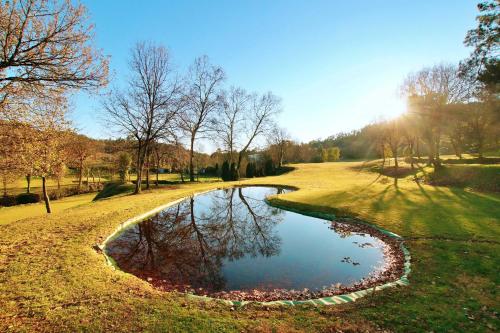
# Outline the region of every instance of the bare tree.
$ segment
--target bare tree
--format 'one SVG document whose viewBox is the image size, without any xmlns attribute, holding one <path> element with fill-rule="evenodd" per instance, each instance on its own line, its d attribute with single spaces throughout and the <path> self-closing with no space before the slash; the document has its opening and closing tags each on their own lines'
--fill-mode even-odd
<svg viewBox="0 0 500 333">
<path fill-rule="evenodd" d="M 399 164 L 398 163 L 398 152 L 400 148 L 403 144 L 403 140 L 405 136 L 404 133 L 404 129 L 401 123 L 400 119 L 395 119 L 385 123 L 383 126 L 384 134 L 385 141 L 391 151 L 395 164 L 395 174 L 397 177 L 398 168 Z"/>
<path fill-rule="evenodd" d="M 124 91 L 118 91 L 112 92 L 108 100 L 103 100 L 103 105 L 108 115 L 108 119 L 111 124 L 117 126 L 124 134 L 132 136 L 136 141 L 136 163 L 137 179 L 134 193 L 137 194 L 141 192 L 143 169 L 151 144 L 155 141 L 171 136 L 173 132 L 175 119 L 182 106 L 180 95 L 180 84 L 173 74 L 167 49 L 162 46 L 143 43 L 139 43 L 132 49 L 130 67 L 132 75 L 128 83 L 128 89 Z"/>
<path fill-rule="evenodd" d="M 189 165 L 190 181 L 194 181 L 194 166 L 193 159 L 195 142 L 199 135 L 205 134 L 210 128 L 209 124 L 212 113 L 220 107 L 220 93 L 219 88 L 225 77 L 224 71 L 219 67 L 211 65 L 207 56 L 197 58 L 189 70 L 186 91 L 184 95 L 185 106 L 184 111 L 179 118 L 179 125 L 182 130 L 189 139 L 190 150 L 189 161 Z"/>
<path fill-rule="evenodd" d="M 229 157 L 229 165 L 235 163 L 236 171 L 238 176 L 243 157 L 256 141 L 259 136 L 269 132 L 274 126 L 274 117 L 280 110 L 280 99 L 276 96 L 269 92 L 261 96 L 254 94 L 249 94 L 240 88 L 231 88 L 228 92 L 223 95 L 222 111 L 215 117 L 211 120 L 220 142 L 226 151 Z M 237 151 L 237 158 L 234 162 L 233 153 Z"/>
<path fill-rule="evenodd" d="M 156 171 L 156 186 L 159 186 L 159 177 L 160 169 L 162 166 L 162 164 L 166 162 L 167 155 L 173 157 L 175 154 L 175 150 L 173 145 L 169 145 L 162 143 L 155 142 L 153 146 L 152 147 L 153 158 Z"/>
<path fill-rule="evenodd" d="M 218 115 L 211 120 L 214 131 L 217 135 L 219 140 L 226 151 L 228 155 L 230 164 L 234 162 L 234 153 L 238 148 L 239 141 L 244 123 L 246 114 L 248 111 L 249 104 L 251 97 L 244 89 L 240 88 L 231 87 L 229 91 L 223 94 L 223 99 L 221 111 Z"/>
<path fill-rule="evenodd" d="M 285 152 L 288 144 L 291 142 L 290 135 L 286 129 L 282 127 L 276 126 L 270 131 L 268 139 L 270 146 L 274 148 L 276 151 L 278 166 L 280 169 L 283 165 L 284 158 L 285 156 Z"/>
<path fill-rule="evenodd" d="M 425 68 L 415 73 L 409 74 L 401 87 L 402 94 L 408 98 L 410 106 L 410 112 L 414 113 L 420 118 L 419 121 L 425 123 L 424 132 L 422 136 L 427 142 L 429 149 L 429 161 L 436 167 L 440 167 L 439 153 L 445 118 L 445 105 L 462 102 L 470 98 L 472 94 L 472 85 L 459 75 L 459 71 L 457 67 L 452 65 L 445 65 L 441 64 L 429 68 Z"/>
<path fill-rule="evenodd" d="M 102 86 L 107 83 L 108 61 L 99 51 L 92 47 L 93 26 L 87 22 L 87 16 L 86 9 L 81 5 L 73 5 L 73 1 L 65 0 L 38 1 L 34 0 L 14 0 L 0 2 L 0 110 L 7 112 L 19 113 L 20 105 L 25 105 L 26 96 L 41 95 L 47 96 L 55 90 L 81 88 L 89 89 Z"/>
<path fill-rule="evenodd" d="M 244 129 L 242 132 L 242 146 L 239 150 L 237 164 L 236 168 L 239 175 L 241 163 L 245 154 L 259 136 L 269 132 L 274 127 L 274 118 L 281 110 L 281 102 L 280 98 L 270 92 L 269 92 L 259 96 L 255 94 L 251 96 L 250 106 L 245 114 L 244 123 Z"/>
</svg>

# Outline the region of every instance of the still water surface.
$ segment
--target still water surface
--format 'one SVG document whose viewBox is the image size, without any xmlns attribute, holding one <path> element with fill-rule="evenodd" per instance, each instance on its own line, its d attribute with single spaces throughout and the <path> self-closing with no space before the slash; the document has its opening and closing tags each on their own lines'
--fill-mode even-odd
<svg viewBox="0 0 500 333">
<path fill-rule="evenodd" d="M 331 222 L 294 213 L 267 205 L 264 200 L 266 196 L 291 191 L 283 188 L 253 186 L 217 190 L 185 200 L 177 205 L 168 208 L 151 218 L 127 228 L 107 245 L 106 251 L 117 263 L 121 269 L 144 278 L 160 280 L 169 284 L 175 289 L 184 290 L 187 285 L 213 292 L 222 291 L 259 289 L 268 290 L 279 288 L 300 290 L 306 288 L 315 291 L 338 283 L 349 284 L 367 276 L 383 264 L 382 241 L 367 234 L 335 231 L 330 228 Z"/>
</svg>

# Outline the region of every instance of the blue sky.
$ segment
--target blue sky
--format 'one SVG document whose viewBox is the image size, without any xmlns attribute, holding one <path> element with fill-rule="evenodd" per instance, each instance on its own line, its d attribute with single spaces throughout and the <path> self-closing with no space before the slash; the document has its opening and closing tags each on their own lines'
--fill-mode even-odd
<svg viewBox="0 0 500 333">
<path fill-rule="evenodd" d="M 470 53 L 462 44 L 466 31 L 475 27 L 476 0 L 437 0 L 305 1 L 290 0 L 192 1 L 107 1 L 82 1 L 90 12 L 91 20 L 95 25 L 96 44 L 106 54 L 111 56 L 112 86 L 122 84 L 128 75 L 127 63 L 130 49 L 137 41 L 145 40 L 160 43 L 168 47 L 179 71 L 183 72 L 196 56 L 207 54 L 214 63 L 223 67 L 228 75 L 227 85 L 237 85 L 252 91 L 265 92 L 270 90 L 282 97 L 284 110 L 278 122 L 288 129 L 296 140 L 307 141 L 362 127 L 380 117 L 390 117 L 405 111 L 405 102 L 397 94 L 397 88 L 407 73 L 428 65 L 444 62 L 456 63 Z M 80 94 L 75 98 L 73 116 L 75 124 L 83 133 L 95 137 L 108 137 L 112 134 L 97 120 L 100 106 L 98 97 Z"/>
</svg>

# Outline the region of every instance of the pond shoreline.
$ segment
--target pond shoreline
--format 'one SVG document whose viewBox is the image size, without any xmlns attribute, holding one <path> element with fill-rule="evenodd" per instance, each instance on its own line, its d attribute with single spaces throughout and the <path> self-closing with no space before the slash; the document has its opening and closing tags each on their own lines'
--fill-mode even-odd
<svg viewBox="0 0 500 333">
<path fill-rule="evenodd" d="M 276 289 L 265 291 L 259 290 L 243 291 L 239 290 L 216 292 L 209 292 L 200 288 L 195 290 L 187 286 L 172 285 L 162 278 L 129 273 L 147 282 L 157 289 L 166 292 L 176 291 L 196 298 L 220 300 L 230 304 L 239 305 L 254 302 L 265 304 L 298 304 L 310 302 L 317 304 L 334 304 L 352 301 L 374 291 L 398 285 L 407 285 L 410 263 L 409 253 L 404 246 L 402 238 L 395 234 L 379 228 L 353 217 L 336 217 L 332 214 L 317 212 L 306 212 L 273 202 L 267 198 L 263 201 L 270 206 L 303 215 L 317 217 L 325 220 L 329 220 L 331 224 L 330 228 L 338 232 L 368 234 L 381 240 L 383 244 L 384 262 L 381 269 L 377 269 L 368 276 L 358 281 L 348 285 L 336 284 L 318 291 L 285 289 Z M 118 235 L 123 229 L 132 224 L 138 223 L 167 208 L 186 200 L 189 196 L 166 204 L 124 222 L 99 246 L 110 265 L 116 269 L 121 270 L 113 259 L 106 252 L 106 243 Z M 271 184 L 260 184 L 259 187 L 274 187 L 298 190 L 298 188 L 291 186 Z M 228 188 L 224 187 L 192 194 L 192 197 L 218 190 Z M 252 187 L 257 185 L 236 185 L 229 188 Z"/>
</svg>

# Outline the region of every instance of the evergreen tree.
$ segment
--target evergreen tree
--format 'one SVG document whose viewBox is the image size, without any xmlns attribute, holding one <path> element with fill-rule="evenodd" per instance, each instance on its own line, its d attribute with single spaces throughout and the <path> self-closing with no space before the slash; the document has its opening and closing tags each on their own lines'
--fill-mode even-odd
<svg viewBox="0 0 500 333">
<path fill-rule="evenodd" d="M 230 180 L 238 180 L 239 178 L 239 174 L 237 168 L 237 164 L 233 162 L 231 165 L 230 176 Z"/>
<path fill-rule="evenodd" d="M 230 172 L 229 165 L 228 161 L 224 161 L 222 165 L 222 168 L 221 177 L 223 181 L 226 181 L 230 180 Z"/>
<path fill-rule="evenodd" d="M 256 168 L 254 163 L 251 162 L 247 164 L 246 171 L 246 176 L 247 178 L 251 178 L 255 177 L 255 170 Z"/>
<path fill-rule="evenodd" d="M 273 175 L 275 174 L 275 170 L 274 165 L 272 159 L 267 159 L 265 162 L 264 170 L 265 176 Z"/>
</svg>

